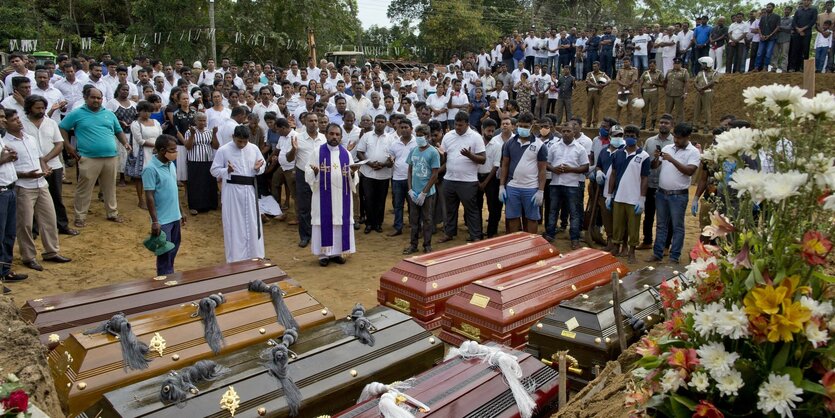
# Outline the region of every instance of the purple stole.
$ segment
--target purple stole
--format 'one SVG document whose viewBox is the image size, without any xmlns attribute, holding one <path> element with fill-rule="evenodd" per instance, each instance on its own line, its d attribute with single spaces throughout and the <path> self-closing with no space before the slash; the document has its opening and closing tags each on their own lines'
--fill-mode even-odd
<svg viewBox="0 0 835 418">
<path fill-rule="evenodd" d="M 332 247 L 334 242 L 333 231 L 333 222 L 332 193 L 329 189 L 331 182 L 332 168 L 331 151 L 327 143 L 321 146 L 319 152 L 319 186 L 320 198 L 321 244 L 323 248 Z M 338 146 L 342 180 L 342 220 L 341 231 L 343 252 L 350 248 L 351 194 L 350 184 L 351 178 L 350 163 L 348 151 L 342 145 Z"/>
</svg>

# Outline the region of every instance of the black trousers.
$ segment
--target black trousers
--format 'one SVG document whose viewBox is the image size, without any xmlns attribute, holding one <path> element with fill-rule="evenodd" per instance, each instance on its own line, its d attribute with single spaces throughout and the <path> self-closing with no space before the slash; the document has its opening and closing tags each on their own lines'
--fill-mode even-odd
<svg viewBox="0 0 835 418">
<path fill-rule="evenodd" d="M 470 240 L 479 240 L 482 236 L 482 218 L 480 209 L 476 204 L 476 200 L 478 189 L 478 182 L 465 182 L 444 180 L 444 199 L 446 203 L 446 218 L 444 226 L 444 231 L 447 236 L 452 237 L 457 235 L 458 223 L 458 212 L 459 206 L 464 205 L 464 216 L 465 224 L 468 230 Z"/>
<path fill-rule="evenodd" d="M 390 179 L 385 179 L 381 180 L 364 177 L 365 182 L 364 189 L 366 208 L 366 225 L 374 228 L 381 227 L 384 221 L 384 217 L 386 205 L 386 199 L 388 192 Z"/>
<path fill-rule="evenodd" d="M 311 212 L 312 204 L 312 191 L 310 186 L 305 180 L 305 171 L 296 167 L 295 171 L 296 189 L 296 207 L 298 222 L 298 227 L 300 240 L 310 240 L 312 236 L 312 216 Z"/>
<path fill-rule="evenodd" d="M 643 231 L 643 244 L 652 244 L 654 235 L 653 226 L 656 219 L 656 196 L 657 188 L 647 188 L 643 223 L 642 227 Z M 668 248 L 671 246 L 672 234 L 668 234 L 667 242 L 665 244 L 664 248 Z M 672 230 L 672 223 L 671 220 L 668 224 L 668 230 Z"/>
<path fill-rule="evenodd" d="M 492 180 L 488 182 L 484 190 L 478 190 L 476 204 L 480 212 L 484 206 L 485 196 L 488 209 L 488 217 L 486 234 L 488 238 L 498 235 L 498 227 L 501 219 L 503 204 L 499 198 L 499 182 L 498 178 L 494 176 Z M 489 174 L 478 174 L 479 182 L 483 181 Z"/>
<path fill-rule="evenodd" d="M 60 233 L 69 229 L 69 223 L 66 210 L 62 200 L 63 178 L 64 168 L 53 170 L 51 174 L 46 177 L 49 192 L 52 199 L 56 215 L 57 225 L 58 230 Z"/>
<path fill-rule="evenodd" d="M 788 70 L 791 71 L 803 71 L 803 61 L 809 58 L 809 49 L 811 41 L 811 30 L 807 30 L 806 34 L 803 37 L 796 33 L 792 33 L 789 51 Z"/>
</svg>

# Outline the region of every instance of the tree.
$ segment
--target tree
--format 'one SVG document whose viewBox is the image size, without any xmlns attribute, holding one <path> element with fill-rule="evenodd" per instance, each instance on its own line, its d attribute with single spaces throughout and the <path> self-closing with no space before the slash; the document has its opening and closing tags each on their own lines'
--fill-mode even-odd
<svg viewBox="0 0 835 418">
<path fill-rule="evenodd" d="M 470 4 L 465 4 L 459 0 L 431 0 L 429 13 L 419 27 L 423 41 L 432 54 L 430 58 L 436 60 L 447 59 L 451 53 L 472 52 L 487 47 L 499 37 L 500 33 L 494 24 L 486 23 L 481 0 L 471 0 Z"/>
</svg>

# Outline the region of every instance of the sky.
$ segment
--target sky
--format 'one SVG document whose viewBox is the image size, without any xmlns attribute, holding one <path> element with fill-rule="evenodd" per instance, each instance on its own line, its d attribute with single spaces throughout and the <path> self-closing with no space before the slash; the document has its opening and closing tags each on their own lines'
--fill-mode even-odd
<svg viewBox="0 0 835 418">
<path fill-rule="evenodd" d="M 390 21 L 386 16 L 386 12 L 391 0 L 358 0 L 358 17 L 364 29 L 367 29 L 373 25 L 384 27 L 392 25 Z"/>
</svg>

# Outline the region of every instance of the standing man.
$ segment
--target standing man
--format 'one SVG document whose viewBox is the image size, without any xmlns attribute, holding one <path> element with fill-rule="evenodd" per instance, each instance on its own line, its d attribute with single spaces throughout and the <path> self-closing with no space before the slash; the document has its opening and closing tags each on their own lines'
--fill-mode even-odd
<svg viewBox="0 0 835 418">
<path fill-rule="evenodd" d="M 802 0 L 801 4 L 794 15 L 792 27 L 793 31 L 789 55 L 789 63 L 788 68 L 789 72 L 799 71 L 803 71 L 803 62 L 809 58 L 809 51 L 813 27 L 817 21 L 818 15 L 817 9 L 811 5 L 811 0 Z"/>
<path fill-rule="evenodd" d="M 437 196 L 435 185 L 441 164 L 440 153 L 429 143 L 428 138 L 430 131 L 429 127 L 425 125 L 420 125 L 415 129 L 416 139 L 416 147 L 411 150 L 408 159 L 409 218 L 410 222 L 410 246 L 403 250 L 403 255 L 409 255 L 417 252 L 419 237 L 423 235 L 423 249 L 424 253 L 432 252 L 431 241 L 433 226 L 434 207 Z"/>
<path fill-rule="evenodd" d="M 265 173 L 266 162 L 258 146 L 249 142 L 251 133 L 249 127 L 242 125 L 235 128 L 232 142 L 223 145 L 216 151 L 210 171 L 213 176 L 223 180 L 221 193 L 222 203 L 222 220 L 224 235 L 225 254 L 227 263 L 253 258 L 264 258 L 265 254 L 261 217 L 259 212 L 256 176 Z"/>
<path fill-rule="evenodd" d="M 609 196 L 606 201 L 606 207 L 613 212 L 613 235 L 612 243 L 614 247 L 610 252 L 615 256 L 623 256 L 627 248 L 621 248 L 621 244 L 625 243 L 628 247 L 628 263 L 636 262 L 635 251 L 639 238 L 639 230 L 641 214 L 645 207 L 648 176 L 650 172 L 650 162 L 649 155 L 642 149 L 637 146 L 637 140 L 639 133 L 639 127 L 629 124 L 624 130 L 625 147 L 615 152 L 611 165 L 611 173 L 608 178 L 608 188 Z"/>
<path fill-rule="evenodd" d="M 477 207 L 479 211 L 483 211 L 483 206 L 486 199 L 488 209 L 487 238 L 492 238 L 498 234 L 498 226 L 501 219 L 502 211 L 502 203 L 498 196 L 499 181 L 498 179 L 499 175 L 498 171 L 500 166 L 503 141 L 501 135 L 495 135 L 497 124 L 495 120 L 487 118 L 481 124 L 481 132 L 485 146 L 486 154 L 486 162 L 478 166 L 478 182 Z"/>
<path fill-rule="evenodd" d="M 580 203 L 578 202 L 586 174 L 589 168 L 588 152 L 575 138 L 575 133 L 570 123 L 561 127 L 562 140 L 555 139 L 551 141 L 547 153 L 547 162 L 546 169 L 552 173 L 551 183 L 549 188 L 550 198 L 550 207 L 544 236 L 549 242 L 554 240 L 556 233 L 557 213 L 560 208 L 567 208 L 570 214 L 569 235 L 572 250 L 579 248 L 579 244 L 581 225 Z"/>
<path fill-rule="evenodd" d="M 721 16 L 716 20 L 716 25 L 712 30 L 710 36 L 710 46 L 709 57 L 712 58 L 715 64 L 714 68 L 719 72 L 722 67 L 723 69 L 725 46 L 728 36 L 728 28 L 725 24 L 726 22 L 725 17 Z"/>
<path fill-rule="evenodd" d="M 708 24 L 708 20 L 707 16 L 703 16 L 696 19 L 696 26 L 693 31 L 694 49 L 694 55 L 692 64 L 692 72 L 696 74 L 698 66 L 697 62 L 700 58 L 708 56 L 710 47 L 709 43 L 711 38 L 711 33 L 712 29 Z"/>
<path fill-rule="evenodd" d="M 152 222 L 151 231 L 151 236 L 159 236 L 161 232 L 165 232 L 165 239 L 174 244 L 174 248 L 166 253 L 157 256 L 156 265 L 157 275 L 166 275 L 174 272 L 174 263 L 181 241 L 181 226 L 185 225 L 186 219 L 180 209 L 175 164 L 178 152 L 176 139 L 170 135 L 162 135 L 156 139 L 154 146 L 156 155 L 143 167 L 142 180 L 148 211 Z"/>
<path fill-rule="evenodd" d="M 8 96 L 12 95 L 13 90 L 9 87 L 13 84 L 12 80 L 16 77 L 25 77 L 29 79 L 31 84 L 35 84 L 36 81 L 34 72 L 28 69 L 26 65 L 27 63 L 26 57 L 22 54 L 18 52 L 15 52 L 9 55 L 9 63 L 14 71 L 10 73 L 5 77 L 4 84 L 6 86 L 6 90 L 5 94 Z"/>
<path fill-rule="evenodd" d="M 673 34 L 674 28 L 673 26 L 668 26 L 664 33 L 657 41 L 657 45 L 661 50 L 663 72 L 665 76 L 673 67 L 673 63 L 677 55 L 677 50 L 682 34 L 677 35 Z M 682 52 L 681 56 L 687 56 L 686 52 Z M 690 39 L 692 39 L 692 32 L 688 32 L 690 35 Z M 687 48 L 685 51 L 689 51 L 689 42 Z M 685 31 L 687 28 L 685 25 Z"/>
<path fill-rule="evenodd" d="M 664 80 L 664 84 L 666 97 L 666 113 L 670 114 L 674 114 L 676 122 L 679 123 L 684 120 L 684 103 L 687 93 L 687 86 L 690 79 L 689 72 L 682 67 L 682 59 L 676 58 L 673 62 L 673 67 L 667 74 Z"/>
<path fill-rule="evenodd" d="M 610 78 L 613 77 L 614 65 L 614 57 L 613 53 L 614 49 L 614 44 L 618 37 L 612 34 L 612 27 L 607 25 L 604 29 L 604 34 L 601 38 L 600 43 L 600 67 Z"/>
<path fill-rule="evenodd" d="M 649 61 L 649 69 L 641 76 L 640 83 L 641 96 L 644 100 L 645 104 L 642 110 L 641 130 L 646 130 L 647 126 L 647 120 L 650 119 L 650 130 L 654 131 L 656 126 L 656 120 L 659 98 L 659 94 L 658 90 L 663 84 L 664 77 L 660 71 L 656 69 L 656 62 L 654 59 Z"/>
<path fill-rule="evenodd" d="M 50 118 L 56 123 L 60 123 L 62 109 L 66 109 L 67 103 L 61 92 L 50 84 L 50 76 L 48 71 L 44 69 L 40 69 L 35 72 L 36 80 L 36 86 L 31 88 L 31 94 L 40 96 L 47 100 L 47 104 L 45 108 L 46 116 Z"/>
<path fill-rule="evenodd" d="M 816 25 L 816 29 L 819 34 L 824 32 L 824 22 L 828 20 L 828 21 L 832 22 L 830 27 L 835 26 L 835 13 L 833 13 L 833 8 L 835 5 L 835 1 L 831 0 L 827 0 L 824 5 L 825 11 L 818 15 Z M 827 57 L 827 67 L 831 69 L 833 68 L 833 50 L 834 48 L 830 47 Z"/>
<path fill-rule="evenodd" d="M 62 201 L 63 171 L 63 166 L 60 159 L 60 155 L 63 148 L 63 141 L 58 125 L 53 119 L 46 117 L 47 99 L 41 96 L 33 95 L 27 98 L 24 104 L 26 117 L 22 119 L 25 132 L 36 140 L 38 144 L 51 173 L 45 177 L 56 215 L 58 234 L 78 235 L 78 231 L 70 228 L 65 206 Z"/>
<path fill-rule="evenodd" d="M 446 152 L 446 159 L 443 192 L 447 214 L 444 224 L 444 236 L 438 241 L 441 243 L 453 240 L 458 230 L 458 209 L 461 204 L 464 208 L 464 217 L 468 232 L 467 242 L 479 241 L 482 237 L 482 213 L 476 205 L 476 198 L 478 191 L 478 166 L 486 162 L 486 150 L 483 140 L 477 132 L 469 127 L 469 114 L 465 111 L 461 111 L 456 114 L 454 122 L 454 129 L 446 133 L 442 138 L 441 146 Z"/>
<path fill-rule="evenodd" d="M 631 60 L 628 58 L 623 58 L 623 67 L 617 72 L 616 80 L 618 87 L 616 118 L 620 121 L 621 108 L 626 108 L 626 116 L 627 122 L 632 123 L 632 99 L 633 90 L 639 81 L 638 70 L 631 66 Z M 622 102 L 626 104 L 621 105 Z"/>
<path fill-rule="evenodd" d="M 713 88 L 719 76 L 718 71 L 713 69 L 713 60 L 709 57 L 703 57 L 698 60 L 702 70 L 695 76 L 694 85 L 697 95 L 693 120 L 694 128 L 697 132 L 700 124 L 704 120 L 703 131 L 706 135 L 711 128 L 712 118 L 712 111 Z"/>
<path fill-rule="evenodd" d="M 657 231 L 652 255 L 646 262 L 661 262 L 663 258 L 663 247 L 670 233 L 672 235 L 672 244 L 670 252 L 670 263 L 679 264 L 684 238 L 684 218 L 687 207 L 689 188 L 691 181 L 691 177 L 697 170 L 700 160 L 700 154 L 697 148 L 692 145 L 689 138 L 693 130 L 691 125 L 684 123 L 678 123 L 673 131 L 674 143 L 665 147 L 660 151 L 655 151 L 655 158 L 652 163 L 653 168 L 660 167 L 659 182 L 659 188 L 656 195 L 657 221 Z M 672 222 L 672 232 L 668 228 L 668 222 Z"/>
<path fill-rule="evenodd" d="M 792 26 L 793 18 L 791 14 L 793 9 L 792 6 L 784 6 L 783 15 L 780 20 L 779 27 L 776 37 L 776 42 L 774 51 L 772 55 L 772 59 L 770 63 L 772 67 L 772 71 L 775 71 L 779 68 L 782 72 L 786 72 L 788 68 L 789 47 L 792 35 Z"/>
<path fill-rule="evenodd" d="M 28 275 L 11 272 L 11 264 L 13 260 L 13 249 L 16 236 L 16 203 L 15 184 L 18 179 L 14 164 L 18 157 L 15 151 L 6 145 L 1 135 L 0 138 L 0 240 L 0 277 L 4 283 L 18 282 L 27 279 Z M 5 110 L 0 105 L 0 130 L 6 131 L 6 115 L 12 116 L 15 112 L 11 109 Z M 12 292 L 7 287 L 1 285 L 4 294 Z"/>
<path fill-rule="evenodd" d="M 571 75 L 570 66 L 562 66 L 561 73 L 557 81 L 557 104 L 556 108 L 557 118 L 556 123 L 557 125 L 561 124 L 563 115 L 565 115 L 566 121 L 572 119 L 573 115 L 572 110 L 573 90 L 575 86 L 576 79 Z"/>
<path fill-rule="evenodd" d="M 408 197 L 408 175 L 409 165 L 408 158 L 412 149 L 416 147 L 416 142 L 412 134 L 412 122 L 406 118 L 402 118 L 397 127 L 397 133 L 392 133 L 389 147 L 387 151 L 393 161 L 393 166 L 391 183 L 394 214 L 394 231 L 387 235 L 391 237 L 401 235 L 404 221 L 403 216 L 404 205 L 407 201 Z"/>
<path fill-rule="evenodd" d="M 758 48 L 754 66 L 756 71 L 768 71 L 768 66 L 771 61 L 774 48 L 777 41 L 777 37 L 780 27 L 780 17 L 773 13 L 774 7 L 774 3 L 768 3 L 765 9 L 759 20 L 759 27 L 760 43 Z"/>
<path fill-rule="evenodd" d="M 745 59 L 746 55 L 746 47 L 747 35 L 749 30 L 749 26 L 747 22 L 743 22 L 743 13 L 737 13 L 733 18 L 733 23 L 729 26 L 728 43 L 728 56 L 726 64 L 726 73 L 730 74 L 731 72 L 738 73 L 744 72 Z"/>
<path fill-rule="evenodd" d="M 298 245 L 302 248 L 308 246 L 312 236 L 311 217 L 312 191 L 305 178 L 305 171 L 310 162 L 314 150 L 325 143 L 324 135 L 318 132 L 318 115 L 310 113 L 302 121 L 305 129 L 298 136 L 291 139 L 291 149 L 286 155 L 287 162 L 294 162 L 294 169 L 296 192 L 296 210 L 300 240 Z"/>
<path fill-rule="evenodd" d="M 597 124 L 597 121 L 600 116 L 600 98 L 602 94 L 602 90 L 611 83 L 610 77 L 604 72 L 600 70 L 600 64 L 595 61 L 592 65 L 592 70 L 587 75 L 585 79 L 587 95 L 587 128 Z"/>
<path fill-rule="evenodd" d="M 103 96 L 100 90 L 94 87 L 87 90 L 85 97 L 85 105 L 69 113 L 62 121 L 59 126 L 68 154 L 78 161 L 79 181 L 76 190 L 74 204 L 75 219 L 74 223 L 77 228 L 86 227 L 86 218 L 89 208 L 93 189 L 97 180 L 103 195 L 108 221 L 122 223 L 123 219 L 118 212 L 115 183 L 118 161 L 118 153 L 114 136 L 129 153 L 133 149 L 127 139 L 115 114 L 102 107 Z M 69 142 L 69 131 L 74 131 L 77 144 L 77 149 Z"/>
<path fill-rule="evenodd" d="M 389 183 L 392 177 L 393 160 L 388 152 L 391 141 L 390 135 L 386 133 L 386 116 L 381 114 L 374 117 L 374 130 L 363 135 L 357 147 L 357 155 L 360 160 L 369 162 L 359 168 L 365 182 L 363 186 L 367 208 L 365 234 L 375 231 L 381 234 L 385 213 L 385 201 L 388 194 Z"/>
<path fill-rule="evenodd" d="M 517 123 L 517 134 L 503 145 L 502 154 L 499 197 L 506 205 L 506 211 L 507 233 L 516 232 L 522 230 L 522 218 L 526 219 L 524 230 L 529 233 L 537 233 L 538 222 L 540 218 L 540 209 L 544 199 L 545 173 L 548 156 L 548 151 L 540 139 L 535 137 L 531 131 L 534 119 L 532 114 L 526 112 L 519 115 Z"/>
<path fill-rule="evenodd" d="M 656 193 L 659 186 L 660 166 L 651 169 L 648 179 L 646 195 L 646 204 L 644 212 L 643 229 L 643 242 L 636 248 L 639 250 L 653 249 L 653 226 L 656 216 Z M 643 148 L 647 153 L 659 151 L 669 145 L 673 144 L 673 139 L 671 132 L 673 125 L 673 119 L 670 114 L 664 113 L 659 120 L 659 133 L 656 135 L 647 139 Z M 664 247 L 665 249 L 669 247 L 669 243 L 670 237 Z M 671 224 L 668 223 L 668 227 L 671 231 Z"/>
<path fill-rule="evenodd" d="M 325 267 L 332 261 L 337 264 L 345 264 L 345 255 L 356 252 L 354 230 L 351 226 L 353 221 L 351 200 L 358 181 L 352 165 L 354 161 L 349 151 L 341 145 L 342 127 L 331 122 L 326 128 L 327 142 L 315 149 L 305 170 L 305 178 L 312 191 L 312 251 L 319 259 L 320 266 Z"/>
<path fill-rule="evenodd" d="M 646 33 L 646 28 L 642 26 L 638 28 L 638 34 L 632 37 L 632 41 L 635 48 L 633 55 L 633 66 L 637 69 L 640 74 L 647 70 L 649 59 L 649 45 L 651 41 L 651 36 Z"/>
<path fill-rule="evenodd" d="M 54 206 L 48 190 L 48 183 L 43 177 L 51 173 L 39 145 L 34 138 L 24 132 L 23 123 L 15 110 L 6 109 L 6 133 L 4 137 L 4 145 L 14 151 L 17 156 L 14 165 L 18 179 L 16 183 L 16 232 L 20 254 L 23 265 L 38 272 L 44 269 L 36 260 L 36 249 L 33 233 L 34 219 L 37 215 L 39 233 L 44 247 L 43 260 L 58 263 L 66 263 L 72 260 L 60 255 L 58 234 Z"/>
</svg>

